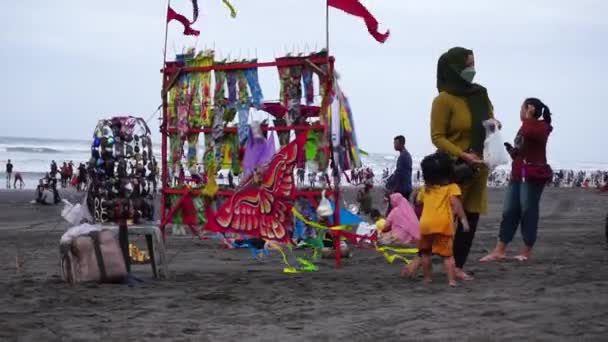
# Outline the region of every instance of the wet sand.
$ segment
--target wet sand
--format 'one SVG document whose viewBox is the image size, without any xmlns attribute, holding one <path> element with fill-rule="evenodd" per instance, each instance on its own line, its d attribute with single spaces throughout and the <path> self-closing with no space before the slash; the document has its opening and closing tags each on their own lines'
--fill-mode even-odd
<svg viewBox="0 0 608 342">
<path fill-rule="evenodd" d="M 608 334 L 608 250 L 604 235 L 604 221 L 608 207 L 608 197 L 589 190 L 550 188 L 543 196 L 539 238 L 533 261 L 524 264 L 514 261 L 481 265 L 477 260 L 493 247 L 499 224 L 503 190 L 491 190 L 490 213 L 482 219 L 467 268 L 477 279 L 449 289 L 439 262 L 435 263 L 434 283 L 425 287 L 420 280 L 408 281 L 399 277 L 400 264 L 389 265 L 382 256 L 371 250 L 355 249 L 353 258 L 344 260 L 344 268 L 336 270 L 331 260 L 321 260 L 319 273 L 283 275 L 280 257 L 274 253 L 260 261 L 253 261 L 248 250 L 224 250 L 217 241 L 198 241 L 188 237 L 168 237 L 169 280 L 153 281 L 149 267 L 137 266 L 134 271 L 146 282 L 133 288 L 122 285 L 67 285 L 61 281 L 58 240 L 68 225 L 59 215 L 62 206 L 48 207 L 29 204 L 33 192 L 0 192 L 0 341 L 64 341 L 81 340 L 148 341 L 308 341 L 433 340 L 543 340 L 547 341 L 604 340 Z M 521 244 L 519 233 L 512 247 L 514 253 Z M 17 270 L 15 259 L 18 254 L 21 264 Z M 71 193 L 63 196 L 74 198 L 79 195 Z"/>
</svg>

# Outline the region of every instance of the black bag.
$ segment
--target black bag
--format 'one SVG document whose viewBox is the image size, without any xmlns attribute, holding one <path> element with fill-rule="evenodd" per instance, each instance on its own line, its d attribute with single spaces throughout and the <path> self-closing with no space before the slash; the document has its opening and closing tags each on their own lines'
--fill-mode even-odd
<svg viewBox="0 0 608 342">
<path fill-rule="evenodd" d="M 453 177 L 455 183 L 460 184 L 472 179 L 477 172 L 477 169 L 467 163 L 463 159 L 459 159 L 455 160 L 453 166 Z"/>
</svg>

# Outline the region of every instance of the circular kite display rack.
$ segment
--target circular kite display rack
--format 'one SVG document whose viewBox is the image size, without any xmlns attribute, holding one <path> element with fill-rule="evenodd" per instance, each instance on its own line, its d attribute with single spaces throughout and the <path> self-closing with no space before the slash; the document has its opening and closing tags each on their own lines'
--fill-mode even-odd
<svg viewBox="0 0 608 342">
<path fill-rule="evenodd" d="M 154 213 L 152 181 L 156 173 L 156 161 L 154 156 L 150 129 L 142 118 L 131 116 L 116 116 L 106 119 L 99 120 L 93 132 L 91 148 L 91 155 L 88 165 L 87 205 L 96 223 L 118 223 L 120 218 L 124 218 L 134 223 L 140 223 L 144 221 L 152 221 Z M 123 212 L 117 213 L 119 206 Z"/>
</svg>

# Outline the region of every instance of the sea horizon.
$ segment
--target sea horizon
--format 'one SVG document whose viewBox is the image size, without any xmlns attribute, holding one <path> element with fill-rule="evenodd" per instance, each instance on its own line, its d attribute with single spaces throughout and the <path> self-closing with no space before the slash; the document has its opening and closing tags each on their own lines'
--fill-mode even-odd
<svg viewBox="0 0 608 342">
<path fill-rule="evenodd" d="M 10 158 L 17 171 L 30 174 L 38 174 L 47 172 L 51 161 L 55 160 L 59 165 L 66 161 L 73 161 L 76 165 L 89 159 L 91 141 L 86 139 L 62 138 L 57 137 L 53 138 L 28 137 L 0 136 L 0 161 L 3 165 Z M 385 169 L 393 170 L 397 156 L 395 151 L 381 152 L 369 152 L 368 156 L 362 156 L 363 167 L 370 167 L 379 177 Z M 608 170 L 608 162 L 602 161 L 568 160 L 549 160 L 555 170 L 564 169 L 564 170 L 587 171 Z M 414 162 L 414 168 L 416 171 L 424 154 L 419 154 L 414 151 L 412 155 Z M 154 154 L 160 161 L 160 140 L 154 146 Z M 1 167 L 0 172 L 5 172 L 4 167 Z M 502 169 L 508 169 L 505 165 Z"/>
</svg>

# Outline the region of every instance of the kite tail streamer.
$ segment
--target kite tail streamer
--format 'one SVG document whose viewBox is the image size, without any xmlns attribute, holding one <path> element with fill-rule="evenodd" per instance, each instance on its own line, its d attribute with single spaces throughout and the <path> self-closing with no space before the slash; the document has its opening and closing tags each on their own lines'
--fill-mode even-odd
<svg viewBox="0 0 608 342">
<path fill-rule="evenodd" d="M 215 70 L 215 82 L 214 97 L 214 101 L 216 106 L 220 106 L 225 104 L 225 89 L 226 75 L 226 71 L 222 70 Z M 226 64 L 223 62 L 215 63 L 221 65 Z"/>
<path fill-rule="evenodd" d="M 198 0 L 192 0 L 193 10 L 193 18 L 191 22 L 189 23 L 193 24 L 197 21 L 199 14 Z"/>
<path fill-rule="evenodd" d="M 238 115 L 238 129 L 239 143 L 243 146 L 248 137 L 249 128 L 248 123 L 249 113 L 249 109 L 248 105 L 242 104 L 237 105 Z"/>
<path fill-rule="evenodd" d="M 290 77 L 288 83 L 287 94 L 288 98 L 287 115 L 287 122 L 290 124 L 299 124 L 301 116 L 300 104 L 302 96 L 302 88 L 301 83 L 303 66 L 291 66 L 289 71 Z"/>
<path fill-rule="evenodd" d="M 233 108 L 236 104 L 237 100 L 237 78 L 236 71 L 228 71 L 227 74 L 228 97 L 228 106 Z"/>
<path fill-rule="evenodd" d="M 230 16 L 233 18 L 235 18 L 237 14 L 236 10 L 235 9 L 232 5 L 228 0 L 222 0 L 223 3 L 229 8 L 230 12 Z"/>
<path fill-rule="evenodd" d="M 262 107 L 263 95 L 259 81 L 258 76 L 258 72 L 257 68 L 251 68 L 245 70 L 245 76 L 247 80 L 251 92 L 252 98 L 252 103 L 255 108 L 259 110 Z M 257 60 L 254 60 L 253 63 L 257 63 Z"/>
<path fill-rule="evenodd" d="M 397 259 L 404 261 L 407 265 L 411 262 L 408 258 L 401 254 L 418 254 L 418 248 L 409 248 L 387 247 L 389 246 L 379 247 L 376 244 L 376 251 L 382 253 L 388 262 L 392 264 Z M 395 254 L 390 254 L 389 252 L 393 252 Z"/>
<path fill-rule="evenodd" d="M 304 85 L 304 89 L 306 104 L 308 105 L 312 105 L 314 101 L 314 92 L 313 75 L 312 71 L 309 67 L 305 67 L 302 72 L 302 78 Z"/>
</svg>

